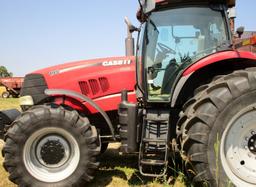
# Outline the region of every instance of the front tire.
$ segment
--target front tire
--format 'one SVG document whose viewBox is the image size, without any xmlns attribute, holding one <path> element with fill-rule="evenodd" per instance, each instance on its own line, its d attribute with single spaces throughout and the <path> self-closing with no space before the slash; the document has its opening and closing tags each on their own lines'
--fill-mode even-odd
<svg viewBox="0 0 256 187">
<path fill-rule="evenodd" d="M 178 123 L 177 129 L 178 139 L 183 156 L 187 160 L 187 169 L 193 169 L 194 181 L 201 184 L 205 183 L 209 186 L 256 186 L 256 127 L 255 123 L 256 119 L 256 68 L 249 68 L 251 69 L 237 71 L 228 75 L 220 76 L 209 84 L 205 85 L 198 89 L 194 97 L 187 102 L 184 106 L 183 113 Z"/>
<path fill-rule="evenodd" d="M 54 186 L 58 187 L 67 186 L 81 186 L 85 182 L 91 181 L 99 164 L 96 160 L 96 156 L 99 154 L 100 148 L 96 128 L 90 124 L 87 118 L 81 117 L 79 115 L 76 111 L 68 111 L 61 107 L 51 106 L 36 106 L 21 115 L 12 125 L 8 130 L 5 139 L 5 145 L 3 150 L 3 154 L 5 158 L 4 163 L 4 167 L 10 174 L 9 179 L 13 182 L 21 186 Z"/>
</svg>

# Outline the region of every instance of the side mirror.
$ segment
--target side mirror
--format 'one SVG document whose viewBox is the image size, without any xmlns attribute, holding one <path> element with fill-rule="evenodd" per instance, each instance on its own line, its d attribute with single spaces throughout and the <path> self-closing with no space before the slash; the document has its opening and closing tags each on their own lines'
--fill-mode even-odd
<svg viewBox="0 0 256 187">
<path fill-rule="evenodd" d="M 237 33 L 239 38 L 241 38 L 242 34 L 243 36 L 244 30 L 245 29 L 242 25 L 241 27 L 237 28 L 236 33 Z"/>
<path fill-rule="evenodd" d="M 125 17 L 125 22 L 127 26 L 129 32 L 132 33 L 135 31 L 139 31 L 139 29 L 132 24 L 128 18 L 129 17 Z"/>
</svg>

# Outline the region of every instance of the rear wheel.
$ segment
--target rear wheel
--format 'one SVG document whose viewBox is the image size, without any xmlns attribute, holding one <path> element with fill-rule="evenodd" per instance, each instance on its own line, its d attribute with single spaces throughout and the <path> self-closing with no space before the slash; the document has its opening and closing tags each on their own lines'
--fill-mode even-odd
<svg viewBox="0 0 256 187">
<path fill-rule="evenodd" d="M 180 147 L 183 153 L 183 158 L 186 158 L 188 169 L 193 169 L 194 181 L 201 183 L 206 183 L 210 186 L 256 186 L 256 127 L 255 123 L 256 119 L 256 69 L 252 68 L 245 70 L 237 71 L 231 74 L 223 76 L 217 78 L 209 84 L 201 87 L 192 99 L 185 104 L 184 108 L 184 112 L 178 123 L 177 131 Z"/>
<path fill-rule="evenodd" d="M 10 95 L 9 92 L 3 92 L 2 94 L 2 98 L 9 98 Z"/>
<path fill-rule="evenodd" d="M 37 106 L 24 113 L 12 124 L 7 133 L 5 139 L 6 143 L 3 152 L 5 158 L 4 165 L 5 169 L 10 173 L 10 180 L 21 186 L 74 186 L 81 186 L 86 181 L 91 181 L 99 164 L 96 161 L 96 157 L 99 153 L 100 149 L 96 128 L 90 125 L 88 119 L 80 117 L 76 111 L 67 111 L 61 107 Z"/>
</svg>

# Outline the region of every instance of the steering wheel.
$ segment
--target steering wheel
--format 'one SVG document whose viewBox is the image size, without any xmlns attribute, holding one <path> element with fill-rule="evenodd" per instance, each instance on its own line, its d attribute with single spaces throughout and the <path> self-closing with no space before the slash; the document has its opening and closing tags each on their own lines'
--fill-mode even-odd
<svg viewBox="0 0 256 187">
<path fill-rule="evenodd" d="M 157 49 L 158 51 L 159 52 L 167 54 L 169 53 L 172 54 L 176 54 L 176 51 L 172 49 L 168 46 L 164 44 L 160 43 L 158 43 L 159 49 Z"/>
</svg>

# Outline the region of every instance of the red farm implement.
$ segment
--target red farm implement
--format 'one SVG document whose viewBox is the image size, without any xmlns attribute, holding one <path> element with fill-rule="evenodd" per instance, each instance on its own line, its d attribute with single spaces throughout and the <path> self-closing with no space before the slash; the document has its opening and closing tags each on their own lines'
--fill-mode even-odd
<svg viewBox="0 0 256 187">
<path fill-rule="evenodd" d="M 0 78 L 0 85 L 5 87 L 6 89 L 6 91 L 2 93 L 2 97 L 5 98 L 7 98 L 11 96 L 13 97 L 17 97 L 19 96 L 22 85 L 24 78 L 22 77 L 8 77 L 6 78 Z"/>
</svg>

